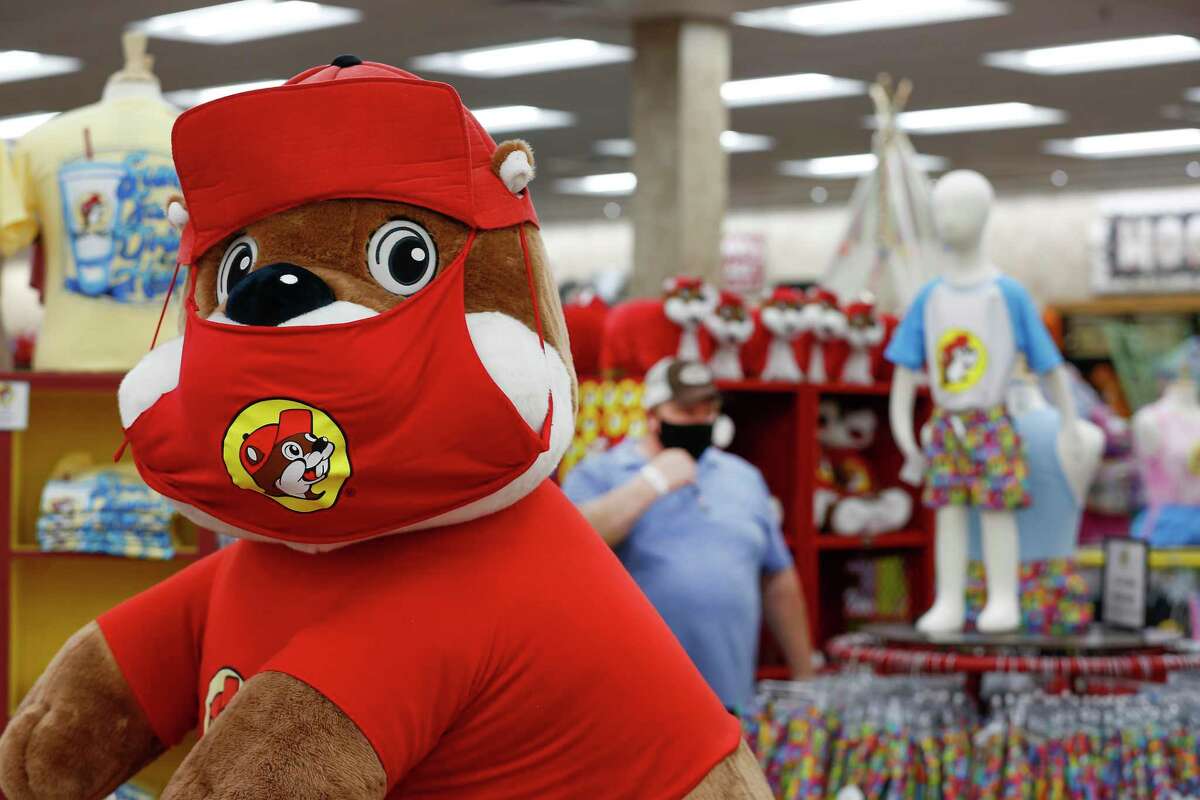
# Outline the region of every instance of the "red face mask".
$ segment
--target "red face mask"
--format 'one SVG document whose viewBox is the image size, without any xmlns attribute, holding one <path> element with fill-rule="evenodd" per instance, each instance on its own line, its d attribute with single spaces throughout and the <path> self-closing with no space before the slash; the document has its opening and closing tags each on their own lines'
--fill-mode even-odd
<svg viewBox="0 0 1200 800">
<path fill-rule="evenodd" d="M 540 432 L 532 429 L 482 364 L 468 330 L 464 304 L 464 269 L 473 234 L 455 261 L 421 292 L 380 315 L 350 323 L 297 327 L 239 326 L 202 319 L 190 291 L 178 384 L 138 416 L 126 431 L 138 469 L 150 487 L 183 504 L 237 531 L 305 545 L 340 544 L 367 539 L 418 525 L 492 495 L 525 473 L 549 447 L 553 405 L 552 394 Z"/>
</svg>

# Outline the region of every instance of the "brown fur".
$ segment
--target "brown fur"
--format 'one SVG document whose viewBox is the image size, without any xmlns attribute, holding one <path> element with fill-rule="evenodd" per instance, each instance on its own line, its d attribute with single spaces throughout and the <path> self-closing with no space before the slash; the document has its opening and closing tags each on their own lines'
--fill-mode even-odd
<svg viewBox="0 0 1200 800">
<path fill-rule="evenodd" d="M 742 740 L 738 749 L 715 767 L 695 789 L 686 796 L 683 800 L 773 800 L 773 795 L 755 757 L 746 743 Z"/>
<path fill-rule="evenodd" d="M 519 139 L 511 139 L 499 144 L 492 157 L 492 170 L 499 178 L 501 166 L 510 154 L 517 151 L 521 151 L 525 153 L 531 167 L 536 171 L 536 166 L 532 148 L 527 141 Z"/>
<path fill-rule="evenodd" d="M 248 226 L 244 231 L 257 240 L 259 255 L 255 268 L 278 262 L 289 262 L 310 270 L 330 286 L 338 300 L 350 301 L 381 312 L 405 301 L 379 286 L 370 275 L 365 254 L 371 234 L 386 221 L 402 217 L 419 223 L 430 233 L 438 249 L 439 273 L 459 255 L 469 233 L 467 226 L 435 212 L 403 204 L 369 200 L 329 200 L 288 210 Z M 516 227 L 478 232 L 465 265 L 465 306 L 468 313 L 499 310 L 535 330 L 535 317 L 519 234 Z M 525 225 L 525 230 L 545 340 L 558 352 L 573 375 L 570 349 L 559 296 L 537 226 Z M 224 251 L 235 235 L 206 251 L 197 261 L 196 303 L 202 317 L 218 310 L 216 277 Z"/>
<path fill-rule="evenodd" d="M 132 695 L 97 625 L 93 622 L 74 635 L 59 652 L 22 703 L 0 738 L 0 785 L 7 800 L 76 800 L 105 796 L 164 750 Z"/>
<path fill-rule="evenodd" d="M 316 690 L 288 675 L 268 672 L 253 676 L 242 688 L 185 760 L 162 795 L 163 800 L 378 800 L 386 795 L 386 775 L 372 747 L 353 722 Z"/>
</svg>

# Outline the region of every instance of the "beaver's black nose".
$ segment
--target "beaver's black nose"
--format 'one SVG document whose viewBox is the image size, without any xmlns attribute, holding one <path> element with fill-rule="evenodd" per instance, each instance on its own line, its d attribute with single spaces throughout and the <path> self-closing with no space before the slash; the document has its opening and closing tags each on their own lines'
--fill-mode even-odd
<svg viewBox="0 0 1200 800">
<path fill-rule="evenodd" d="M 328 443 L 328 439 L 325 437 L 318 437 L 313 444 L 313 451 L 323 451 Z"/>
<path fill-rule="evenodd" d="M 246 325 L 275 326 L 300 315 L 333 303 L 337 298 L 325 282 L 305 268 L 286 262 L 278 262 L 256 269 L 237 283 L 230 292 L 226 305 L 226 315 L 234 321 Z"/>
</svg>

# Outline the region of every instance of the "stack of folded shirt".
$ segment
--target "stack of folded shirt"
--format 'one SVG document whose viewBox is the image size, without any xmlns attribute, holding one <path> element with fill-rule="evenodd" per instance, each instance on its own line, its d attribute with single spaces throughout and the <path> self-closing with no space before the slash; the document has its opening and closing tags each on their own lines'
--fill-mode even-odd
<svg viewBox="0 0 1200 800">
<path fill-rule="evenodd" d="M 154 795 L 140 788 L 133 784 L 127 783 L 117 788 L 114 793 L 108 796 L 105 800 L 154 800 Z"/>
<path fill-rule="evenodd" d="M 174 556 L 172 529 L 173 511 L 166 500 L 147 486 L 133 470 L 121 466 L 80 471 L 68 477 L 48 481 L 42 492 L 41 513 L 37 523 L 37 538 L 43 551 L 102 553 L 133 558 L 169 559 Z"/>
</svg>

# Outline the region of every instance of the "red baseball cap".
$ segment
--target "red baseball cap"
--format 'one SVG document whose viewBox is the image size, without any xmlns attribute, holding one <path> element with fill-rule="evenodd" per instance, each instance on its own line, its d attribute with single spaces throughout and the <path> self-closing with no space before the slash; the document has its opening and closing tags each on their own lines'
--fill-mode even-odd
<svg viewBox="0 0 1200 800">
<path fill-rule="evenodd" d="M 299 434 L 311 434 L 313 422 L 312 413 L 306 409 L 289 409 L 281 412 L 278 423 L 265 425 L 257 429 L 244 437 L 240 451 L 240 460 L 247 472 L 253 475 L 266 463 L 267 457 L 279 442 Z M 250 449 L 259 454 L 256 458 L 251 458 Z"/>
<path fill-rule="evenodd" d="M 313 67 L 278 87 L 240 93 L 197 106 L 178 117 L 173 130 L 173 155 L 190 219 L 180 242 L 179 261 L 187 265 L 214 244 L 258 219 L 310 202 L 338 198 L 366 198 L 403 202 L 437 211 L 478 229 L 491 229 L 538 221 L 527 189 L 515 196 L 491 168 L 496 145 L 449 84 L 425 80 L 398 68 L 341 55 L 329 65 Z"/>
</svg>

